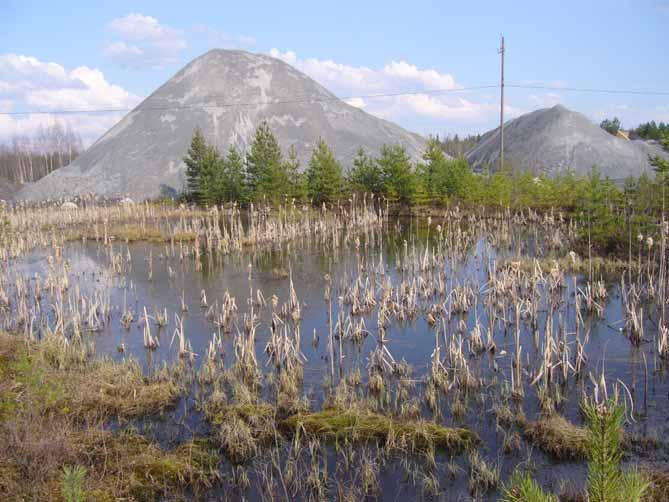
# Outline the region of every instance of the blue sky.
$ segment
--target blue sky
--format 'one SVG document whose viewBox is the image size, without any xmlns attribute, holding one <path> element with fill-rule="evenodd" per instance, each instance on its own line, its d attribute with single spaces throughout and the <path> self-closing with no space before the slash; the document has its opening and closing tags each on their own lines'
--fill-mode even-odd
<svg viewBox="0 0 669 502">
<path fill-rule="evenodd" d="M 498 36 L 503 32 L 507 40 L 506 83 L 547 85 L 556 90 L 507 89 L 508 117 L 558 103 L 585 113 L 594 120 L 617 114 L 628 127 L 649 119 L 669 121 L 669 97 L 567 92 L 566 87 L 669 91 L 669 61 L 666 36 L 669 26 L 669 1 L 511 2 L 313 2 L 193 1 L 188 2 L 126 1 L 102 2 L 78 1 L 45 2 L 6 0 L 0 3 L 0 107 L 1 111 L 117 108 L 132 107 L 190 60 L 213 47 L 238 48 L 274 55 L 290 62 L 342 97 L 497 84 L 499 77 Z M 484 132 L 498 121 L 498 89 L 435 95 L 417 95 L 393 98 L 352 100 L 353 104 L 423 134 Z M 123 115 L 116 114 L 62 116 L 91 141 Z M 0 116 L 0 139 L 31 131 L 54 118 L 45 115 L 13 116 Z"/>
</svg>

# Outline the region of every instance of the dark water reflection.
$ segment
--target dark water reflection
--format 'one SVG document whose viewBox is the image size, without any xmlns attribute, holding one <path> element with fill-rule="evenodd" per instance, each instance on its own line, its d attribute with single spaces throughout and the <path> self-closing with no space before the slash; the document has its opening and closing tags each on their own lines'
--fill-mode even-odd
<svg viewBox="0 0 669 502">
<path fill-rule="evenodd" d="M 200 293 L 204 290 L 210 305 L 222 299 L 226 291 L 235 298 L 239 310 L 236 321 L 241 329 L 250 289 L 261 290 L 268 304 L 273 293 L 279 297 L 279 306 L 289 298 L 289 280 L 283 273 L 291 269 L 296 294 L 302 304 L 301 349 L 305 357 L 303 394 L 308 395 L 317 409 L 323 398 L 323 387 L 330 370 L 327 345 L 328 327 L 328 305 L 324 299 L 325 274 L 333 276 L 335 320 L 341 307 L 335 299 L 342 294 L 341 284 L 352 282 L 362 264 L 368 273 L 382 262 L 394 285 L 402 279 L 396 264 L 404 249 L 404 240 L 422 249 L 427 238 L 425 229 L 416 230 L 404 221 L 401 229 L 390 227 L 361 243 L 359 252 L 351 244 L 332 250 L 308 243 L 296 249 L 289 245 L 264 251 L 204 259 L 201 271 L 189 257 L 181 261 L 167 245 L 114 243 L 113 250 L 126 261 L 121 274 L 110 272 L 109 250 L 97 243 L 72 243 L 64 250 L 64 258 L 69 263 L 70 291 L 78 287 L 84 295 L 107 294 L 112 308 L 111 317 L 100 331 L 88 335 L 94 342 L 96 354 L 118 360 L 134 356 L 147 372 L 164 363 L 174 365 L 179 359 L 177 344 L 170 344 L 175 325 L 175 314 L 183 316 L 186 335 L 196 355 L 195 366 L 200 366 L 216 327 L 204 316 L 207 309 L 200 306 Z M 630 432 L 663 438 L 668 431 L 669 389 L 665 372 L 650 342 L 636 349 L 618 329 L 624 317 L 618 277 L 607 281 L 608 298 L 602 318 L 589 317 L 585 320 L 590 333 L 585 348 L 588 359 L 586 371 L 597 375 L 604 367 L 608 382 L 622 381 L 634 397 L 635 412 L 647 414 L 627 426 Z M 488 386 L 465 398 L 469 406 L 464 418 L 453 417 L 448 406 L 444 406 L 443 424 L 466 424 L 485 440 L 481 455 L 500 466 L 504 480 L 519 462 L 527 462 L 529 450 L 541 483 L 556 490 L 561 480 L 569 480 L 579 487 L 585 481 L 585 465 L 580 463 L 558 463 L 525 446 L 504 454 L 491 403 L 500 386 Z M 517 232 L 506 246 L 490 246 L 485 235 L 479 235 L 462 262 L 447 261 L 443 269 L 447 293 L 454 285 L 469 284 L 478 295 L 477 308 L 465 316 L 468 334 L 478 321 L 484 328 L 489 324 L 482 300 L 490 262 L 542 253 L 546 237 L 535 229 Z M 423 401 L 424 383 L 435 347 L 435 330 L 421 312 L 412 320 L 392 322 L 387 332 L 387 347 L 397 361 L 404 359 L 413 369 L 413 396 Z M 168 420 L 146 427 L 153 435 L 168 443 L 208 429 L 192 395 L 180 402 Z M 497 351 L 468 359 L 471 366 L 482 379 L 499 381 L 509 378 L 514 347 L 513 331 L 497 328 L 494 335 Z M 380 470 L 381 497 L 386 500 L 421 497 L 421 489 L 403 481 L 402 469 L 393 463 Z M 367 336 L 361 344 L 344 343 L 343 375 L 358 367 L 365 381 L 370 352 L 378 346 L 375 336 Z M 160 346 L 153 352 L 143 347 L 142 327 L 137 322 L 146 306 L 148 314 L 167 309 L 169 325 L 157 331 Z M 589 394 L 593 385 L 587 375 L 577 382 L 572 376 L 563 391 L 566 399 L 560 411 L 569 419 L 580 424 L 579 402 L 583 391 Z M 9 275 L 28 277 L 45 274 L 48 267 L 43 253 L 34 253 L 12 267 Z M 445 481 L 444 500 L 468 500 L 466 459 L 454 459 L 465 471 L 453 481 Z M 539 367 L 541 355 L 534 346 L 531 330 L 522 325 L 523 364 L 529 369 Z M 264 366 L 266 359 L 263 350 L 269 336 L 269 309 L 261 309 L 256 344 L 257 359 Z M 537 415 L 539 405 L 534 390 L 527 386 L 521 407 L 530 418 Z M 135 322 L 126 330 L 120 323 L 124 303 L 134 312 Z M 232 334 L 223 335 L 226 365 L 233 362 Z M 376 312 L 364 317 L 367 329 L 376 332 Z M 562 310 L 569 330 L 573 329 L 574 311 L 568 308 Z M 573 296 L 572 278 L 567 275 L 565 299 Z M 647 320 L 646 338 L 654 340 L 654 324 Z M 445 301 L 436 297 L 421 301 L 423 305 Z M 539 320 L 539 332 L 543 334 L 546 313 Z M 260 497 L 252 483 L 249 498 Z M 153 263 L 153 276 L 149 281 L 149 256 Z M 664 453 L 658 452 L 654 460 L 663 460 Z M 330 463 L 336 463 L 336 456 L 330 451 Z M 189 310 L 182 313 L 182 297 Z M 121 343 L 126 349 L 122 354 L 117 349 Z M 634 463 L 640 460 L 631 456 L 628 461 Z M 496 498 L 494 491 L 484 497 Z M 215 500 L 221 493 L 211 493 Z"/>
</svg>

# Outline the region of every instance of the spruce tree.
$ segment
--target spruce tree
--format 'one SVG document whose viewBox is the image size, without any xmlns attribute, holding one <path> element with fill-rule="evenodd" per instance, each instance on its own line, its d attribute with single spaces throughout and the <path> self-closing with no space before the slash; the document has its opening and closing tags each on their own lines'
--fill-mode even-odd
<svg viewBox="0 0 669 502">
<path fill-rule="evenodd" d="M 183 160 L 186 165 L 186 195 L 189 200 L 198 203 L 202 203 L 202 195 L 200 187 L 203 162 L 207 147 L 202 131 L 199 127 L 195 129 L 187 155 Z"/>
<path fill-rule="evenodd" d="M 331 150 L 321 137 L 318 143 L 312 154 L 307 171 L 307 184 L 309 195 L 312 199 L 314 204 L 320 204 L 324 202 L 332 202 L 338 199 L 343 191 L 344 179 L 341 165 L 335 158 Z"/>
</svg>

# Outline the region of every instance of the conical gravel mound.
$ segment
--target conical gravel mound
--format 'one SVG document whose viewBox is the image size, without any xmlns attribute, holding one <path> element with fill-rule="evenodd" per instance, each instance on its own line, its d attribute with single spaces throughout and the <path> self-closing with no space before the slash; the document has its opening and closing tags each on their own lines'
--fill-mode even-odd
<svg viewBox="0 0 669 502">
<path fill-rule="evenodd" d="M 70 165 L 60 169 L 20 191 L 16 198 L 33 200 L 91 194 L 113 197 L 126 195 L 139 200 L 158 196 L 162 192 L 180 192 L 185 185 L 185 167 L 182 161 L 196 127 L 200 127 L 208 140 L 224 152 L 232 143 L 244 150 L 251 142 L 257 125 L 263 120 L 267 121 L 285 151 L 294 144 L 303 167 L 320 136 L 328 143 L 345 168 L 350 167 L 357 148 L 362 147 L 375 155 L 383 144 L 402 144 L 413 158 L 418 158 L 426 145 L 423 138 L 389 122 L 374 117 L 341 101 L 316 82 L 284 62 L 268 56 L 245 52 L 215 49 L 192 61 L 141 103 Z"/>
<path fill-rule="evenodd" d="M 641 141 L 631 141 L 613 136 L 602 129 L 582 114 L 571 111 L 560 104 L 551 108 L 538 110 L 519 117 L 505 124 L 505 165 L 519 171 L 525 171 L 552 176 L 569 173 L 588 174 L 594 166 L 604 175 L 618 181 L 652 171 L 647 155 L 665 155 L 658 146 Z M 472 168 L 479 171 L 486 168 L 497 169 L 499 161 L 499 127 L 485 134 L 477 145 L 465 155 Z"/>
</svg>

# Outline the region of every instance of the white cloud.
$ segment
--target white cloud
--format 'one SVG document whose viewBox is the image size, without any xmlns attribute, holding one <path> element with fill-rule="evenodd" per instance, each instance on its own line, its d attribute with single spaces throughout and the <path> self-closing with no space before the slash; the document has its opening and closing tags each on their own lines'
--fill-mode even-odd
<svg viewBox="0 0 669 502">
<path fill-rule="evenodd" d="M 62 66 L 54 63 L 44 63 L 33 57 L 8 53 L 0 55 L 0 91 L 5 94 L 22 92 L 33 89 L 49 89 L 64 88 L 79 89 L 83 87 L 82 83 L 70 77 Z"/>
<path fill-rule="evenodd" d="M 183 32 L 162 24 L 155 18 L 138 13 L 132 13 L 123 17 L 115 19 L 108 24 L 108 28 L 117 38 L 106 45 L 104 52 L 111 60 L 123 67 L 135 69 L 156 68 L 161 68 L 179 61 L 181 51 L 188 46 Z"/>
<path fill-rule="evenodd" d="M 452 75 L 448 74 L 442 74 L 433 69 L 422 70 L 404 61 L 394 61 L 383 68 L 383 73 L 391 77 L 395 77 L 401 80 L 406 80 L 420 82 L 430 89 L 454 89 L 458 88 Z"/>
<path fill-rule="evenodd" d="M 59 64 L 43 62 L 33 57 L 9 53 L 0 55 L 0 110 L 5 112 L 27 110 L 51 111 L 67 109 L 72 110 L 122 109 L 134 107 L 141 99 L 118 85 L 108 82 L 103 73 L 98 69 L 82 66 L 69 70 Z M 40 125 L 47 125 L 56 120 L 69 123 L 84 139 L 88 143 L 100 136 L 123 116 L 123 112 L 107 113 L 54 115 L 56 114 L 0 115 L 0 141 L 17 134 L 34 134 Z"/>
<path fill-rule="evenodd" d="M 480 96 L 478 102 L 469 98 L 453 75 L 430 68 L 421 68 L 404 60 L 392 61 L 379 69 L 343 64 L 329 59 L 301 58 L 293 51 L 281 51 L 273 47 L 269 54 L 292 65 L 315 80 L 350 104 L 382 118 L 401 122 L 415 128 L 417 123 L 425 124 L 417 127 L 425 132 L 434 132 L 435 125 L 438 121 L 479 122 L 487 122 L 498 113 L 499 105 Z M 509 116 L 515 116 L 516 109 L 510 107 Z"/>
<path fill-rule="evenodd" d="M 294 51 L 282 52 L 274 47 L 270 52 L 271 56 L 280 59 L 304 72 L 334 92 L 355 92 L 362 93 L 398 91 L 403 85 L 405 90 L 425 89 L 430 90 L 457 89 L 461 87 L 450 74 L 444 74 L 432 69 L 420 69 L 416 66 L 403 61 L 393 61 L 378 70 L 363 66 L 355 66 L 339 63 L 329 59 L 320 59 L 314 58 L 300 59 Z"/>
<path fill-rule="evenodd" d="M 362 98 L 358 97 L 354 97 L 346 100 L 346 103 L 352 106 L 363 109 L 367 106 L 366 102 Z"/>
</svg>

